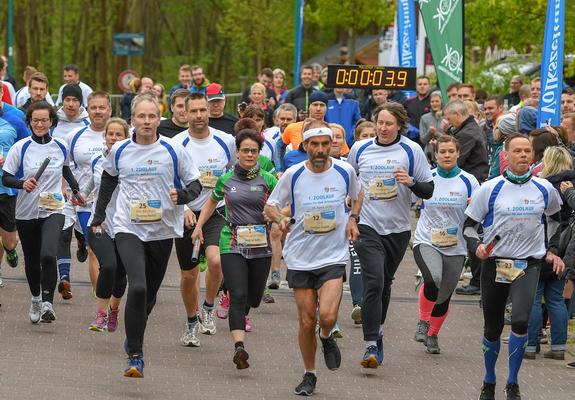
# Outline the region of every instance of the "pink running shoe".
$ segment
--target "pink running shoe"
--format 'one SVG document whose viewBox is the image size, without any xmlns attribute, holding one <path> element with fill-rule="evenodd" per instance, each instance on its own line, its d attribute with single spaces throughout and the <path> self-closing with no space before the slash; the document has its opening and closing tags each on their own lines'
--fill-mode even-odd
<svg viewBox="0 0 575 400">
<path fill-rule="evenodd" d="M 223 292 L 221 296 L 218 304 L 216 308 L 216 316 L 220 319 L 227 319 L 230 305 L 230 301 L 229 292 Z"/>
<path fill-rule="evenodd" d="M 91 324 L 89 327 L 90 330 L 97 332 L 103 332 L 106 326 L 106 319 L 107 315 L 105 311 L 98 311 L 95 319 Z"/>
<path fill-rule="evenodd" d="M 119 311 L 119 307 L 115 309 L 108 308 L 108 313 L 107 328 L 108 332 L 114 332 L 117 330 L 118 320 Z"/>
<path fill-rule="evenodd" d="M 245 319 L 245 332 L 251 332 L 252 330 L 251 322 L 251 318 L 250 316 L 246 316 Z"/>
</svg>

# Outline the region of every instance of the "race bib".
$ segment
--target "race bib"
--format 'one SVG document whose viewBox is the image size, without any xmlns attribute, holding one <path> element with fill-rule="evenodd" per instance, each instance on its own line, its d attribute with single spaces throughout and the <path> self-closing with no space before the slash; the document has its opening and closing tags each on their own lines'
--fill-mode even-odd
<svg viewBox="0 0 575 400">
<path fill-rule="evenodd" d="M 204 171 L 200 171 L 200 175 L 199 180 L 203 187 L 206 188 L 211 189 L 215 188 L 217 180 L 222 174 L 222 170 L 206 170 Z"/>
<path fill-rule="evenodd" d="M 395 177 L 386 179 L 379 177 L 376 178 L 372 178 L 369 182 L 368 193 L 369 199 L 374 200 L 379 200 L 388 201 L 396 198 L 398 194 L 398 189 Z"/>
<path fill-rule="evenodd" d="M 322 234 L 330 232 L 336 229 L 336 214 L 334 210 L 330 211 L 314 212 L 305 212 L 304 215 L 303 222 L 304 232 L 310 234 Z"/>
<path fill-rule="evenodd" d="M 38 204 L 38 208 L 45 211 L 57 211 L 62 210 L 65 204 L 64 198 L 61 193 L 53 192 L 41 192 L 39 197 Z"/>
<path fill-rule="evenodd" d="M 433 246 L 440 248 L 447 248 L 455 246 L 458 244 L 458 238 L 457 234 L 458 232 L 458 228 L 447 228 L 441 229 L 431 228 L 431 242 Z"/>
<path fill-rule="evenodd" d="M 137 199 L 139 200 L 131 200 L 130 209 L 130 216 L 132 224 L 146 224 L 150 223 L 159 222 L 162 218 L 162 211 L 161 200 Z"/>
<path fill-rule="evenodd" d="M 496 275 L 495 282 L 509 284 L 518 278 L 519 278 L 525 274 L 524 270 L 526 269 L 527 265 L 527 260 L 500 259 L 495 259 L 496 267 Z"/>
<path fill-rule="evenodd" d="M 247 226 L 240 226 L 236 227 L 236 239 L 238 246 L 252 248 L 268 247 L 267 233 L 266 235 L 267 230 L 265 225 L 249 225 Z"/>
</svg>

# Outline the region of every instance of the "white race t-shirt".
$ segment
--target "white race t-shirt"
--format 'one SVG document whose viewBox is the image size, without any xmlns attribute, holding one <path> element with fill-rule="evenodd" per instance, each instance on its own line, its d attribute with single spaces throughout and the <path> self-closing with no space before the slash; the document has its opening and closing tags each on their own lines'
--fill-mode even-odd
<svg viewBox="0 0 575 400">
<path fill-rule="evenodd" d="M 547 180 L 533 177 L 523 185 L 510 183 L 504 176 L 499 176 L 484 183 L 472 196 L 472 200 L 465 213 L 475 221 L 482 222 L 484 231 L 484 243 L 490 243 L 497 234 L 501 239 L 490 254 L 495 257 L 515 259 L 525 259 L 531 257 L 540 259 L 544 257 L 546 253 L 545 235 L 543 217 L 555 214 L 560 210 L 562 202 L 559 193 Z"/>
<path fill-rule="evenodd" d="M 277 142 L 281 137 L 280 131 L 279 127 L 274 126 L 264 131 L 264 142 L 260 154 L 270 159 L 275 163 L 276 160 Z"/>
<path fill-rule="evenodd" d="M 115 234 L 122 232 L 135 234 L 141 241 L 149 241 L 160 240 L 183 236 L 183 205 L 173 205 L 168 191 L 173 188 L 180 188 L 199 178 L 199 173 L 187 152 L 178 144 L 166 138 L 160 138 L 152 144 L 146 145 L 138 144 L 130 138 L 123 141 L 115 143 L 109 155 L 105 160 L 103 167 L 106 172 L 113 176 L 118 176 L 119 182 L 119 189 L 113 226 Z"/>
<path fill-rule="evenodd" d="M 200 211 L 203 206 L 206 202 L 215 186 L 217 179 L 236 164 L 236 159 L 235 138 L 231 135 L 210 127 L 209 130 L 209 136 L 203 139 L 197 139 L 190 136 L 188 130 L 183 131 L 172 138 L 172 140 L 182 145 L 190 155 L 195 165 L 200 172 L 200 182 L 203 188 L 200 196 L 188 204 L 189 208 L 194 211 Z M 221 207 L 225 204 L 222 200 L 217 207 Z"/>
<path fill-rule="evenodd" d="M 62 193 L 62 167 L 68 164 L 68 147 L 64 141 L 56 138 L 45 144 L 39 144 L 30 137 L 16 142 L 7 154 L 3 170 L 23 180 L 33 177 L 48 156 L 51 161 L 37 182 L 37 188 L 28 194 L 25 190 L 19 190 L 16 205 L 15 218 L 21 220 L 28 220 L 48 217 L 52 214 L 57 213 L 62 214 L 64 206 L 64 197 Z"/>
<path fill-rule="evenodd" d="M 91 161 L 91 170 L 93 177 L 94 187 L 91 196 L 93 199 L 92 204 L 91 215 L 88 222 L 89 227 L 95 213 L 95 208 L 97 200 L 97 196 L 100 188 L 104 162 L 107 157 L 103 154 L 98 154 L 93 157 Z M 111 238 L 115 237 L 114 227 L 113 222 L 116 209 L 116 203 L 119 190 L 117 186 L 113 193 L 110 201 L 106 209 L 106 217 L 104 225 L 107 233 Z"/>
<path fill-rule="evenodd" d="M 14 105 L 18 108 L 22 107 L 28 100 L 31 96 L 30 95 L 28 86 L 24 86 L 18 90 L 15 95 Z M 47 102 L 54 107 L 54 103 L 50 94 L 51 93 L 47 93 L 44 99 Z"/>
<path fill-rule="evenodd" d="M 279 181 L 274 190 L 268 199 L 267 204 L 277 206 L 281 209 L 287 205 L 291 205 L 291 215 L 296 221 L 287 236 L 283 252 L 284 259 L 289 270 L 313 270 L 336 264 L 345 264 L 349 261 L 348 239 L 346 233 L 348 218 L 345 205 L 345 200 L 348 195 L 353 199 L 357 199 L 360 188 L 355 172 L 347 163 L 331 158 L 332 165 L 327 171 L 320 173 L 314 173 L 307 168 L 305 161 L 288 168 Z"/>
<path fill-rule="evenodd" d="M 467 254 L 466 245 L 463 235 L 463 224 L 466 218 L 465 213 L 469 199 L 480 186 L 476 178 L 472 175 L 462 170 L 457 175 L 448 178 L 440 176 L 437 170 L 433 170 L 434 192 L 431 198 L 422 202 L 421 215 L 418 221 L 414 236 L 414 245 L 425 244 L 432 246 L 442 253 L 449 256 Z"/>
<path fill-rule="evenodd" d="M 394 176 L 394 171 L 398 168 L 402 168 L 418 182 L 428 182 L 432 181 L 431 171 L 424 152 L 418 144 L 401 135 L 399 142 L 388 146 L 382 146 L 375 143 L 375 139 L 367 139 L 354 143 L 347 157 L 347 162 L 355 168 L 365 193 L 359 224 L 368 225 L 380 235 L 410 231 L 411 227 L 410 209 L 411 203 L 411 191 L 407 186 L 397 183 Z"/>
<path fill-rule="evenodd" d="M 71 169 L 80 187 L 83 187 L 92 176 L 91 163 L 94 157 L 101 154 L 106 149 L 105 142 L 103 135 L 104 131 L 94 131 L 90 125 L 73 132 L 67 136 L 66 140 L 70 150 Z M 91 211 L 91 198 L 89 198 L 85 207 L 77 206 L 76 212 Z"/>
</svg>

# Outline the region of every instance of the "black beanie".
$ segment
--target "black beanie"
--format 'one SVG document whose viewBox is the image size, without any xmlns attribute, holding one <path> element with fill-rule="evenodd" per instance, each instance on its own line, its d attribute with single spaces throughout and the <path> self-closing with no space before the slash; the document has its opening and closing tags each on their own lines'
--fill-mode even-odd
<svg viewBox="0 0 575 400">
<path fill-rule="evenodd" d="M 68 84 L 64 86 L 62 93 L 62 102 L 66 97 L 71 96 L 77 98 L 80 103 L 84 102 L 83 101 L 83 98 L 82 91 L 79 85 L 80 84 Z"/>
</svg>

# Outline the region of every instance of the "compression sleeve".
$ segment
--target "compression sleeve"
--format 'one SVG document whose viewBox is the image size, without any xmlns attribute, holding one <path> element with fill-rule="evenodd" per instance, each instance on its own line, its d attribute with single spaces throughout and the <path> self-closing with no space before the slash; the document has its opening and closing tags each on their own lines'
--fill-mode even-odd
<svg viewBox="0 0 575 400">
<path fill-rule="evenodd" d="M 474 254 L 480 242 L 478 230 L 480 223 L 469 217 L 468 216 L 464 223 L 463 230 L 463 235 L 466 242 L 468 251 Z"/>
<path fill-rule="evenodd" d="M 94 215 L 91 226 L 97 226 L 101 225 L 104 221 L 106 216 L 106 209 L 118 184 L 118 177 L 109 174 L 105 171 L 103 171 L 102 176 L 101 183 L 96 204 Z"/>
<path fill-rule="evenodd" d="M 432 181 L 428 182 L 416 182 L 411 186 L 409 187 L 414 194 L 418 197 L 424 199 L 428 199 L 432 197 L 434 189 L 434 183 L 435 182 Z"/>
<path fill-rule="evenodd" d="M 198 197 L 202 190 L 202 186 L 198 179 L 190 182 L 185 188 L 181 189 L 177 189 L 178 198 L 177 199 L 177 204 L 182 205 L 187 204 L 192 201 Z"/>
<path fill-rule="evenodd" d="M 74 193 L 77 193 L 79 190 L 79 185 L 74 176 L 69 166 L 68 165 L 64 165 L 62 169 L 63 178 L 65 179 Z"/>
<path fill-rule="evenodd" d="M 3 171 L 2 180 L 2 182 L 4 186 L 16 189 L 22 189 L 23 187 L 24 180 L 22 180 L 15 178 L 15 176 L 5 171 Z"/>
</svg>

